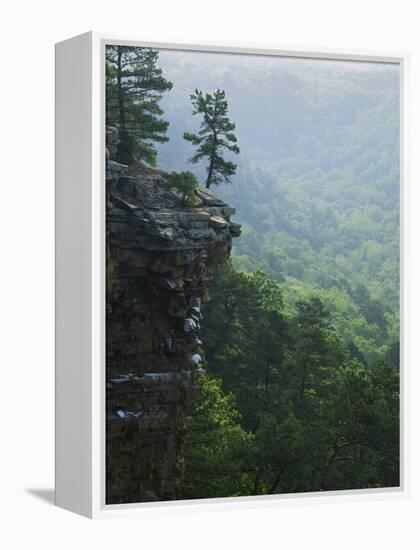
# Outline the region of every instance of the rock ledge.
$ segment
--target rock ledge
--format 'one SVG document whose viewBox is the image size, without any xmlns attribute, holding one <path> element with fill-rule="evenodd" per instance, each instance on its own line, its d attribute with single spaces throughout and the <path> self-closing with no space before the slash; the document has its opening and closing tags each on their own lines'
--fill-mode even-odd
<svg viewBox="0 0 420 550">
<path fill-rule="evenodd" d="M 186 207 L 176 193 L 163 189 L 162 183 L 165 176 L 162 172 L 137 165 L 128 168 L 108 162 L 107 199 L 107 305 L 106 328 L 107 416 L 106 440 L 107 454 L 107 503 L 136 502 L 176 498 L 176 489 L 183 475 L 182 447 L 197 379 L 202 373 L 199 332 L 202 318 L 202 304 L 206 302 L 208 281 L 214 271 L 230 254 L 232 238 L 240 234 L 240 226 L 229 219 L 235 210 L 207 190 L 198 189 L 196 207 Z"/>
</svg>

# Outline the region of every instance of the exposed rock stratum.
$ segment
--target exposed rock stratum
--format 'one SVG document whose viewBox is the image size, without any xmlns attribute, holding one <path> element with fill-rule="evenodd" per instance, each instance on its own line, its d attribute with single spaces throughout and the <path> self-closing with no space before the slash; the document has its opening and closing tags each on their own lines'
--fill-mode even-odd
<svg viewBox="0 0 420 550">
<path fill-rule="evenodd" d="M 107 188 L 106 365 L 106 498 L 107 504 L 176 499 L 177 487 L 182 480 L 184 465 L 182 449 L 195 388 L 202 372 L 201 357 L 200 323 L 203 315 L 202 306 L 207 301 L 207 287 L 213 272 L 230 254 L 232 238 L 240 234 L 240 226 L 230 220 L 235 210 L 207 190 L 197 189 L 197 202 L 194 207 L 186 206 L 176 192 L 166 190 L 162 184 L 165 178 L 164 172 L 137 164 L 128 168 L 112 160 L 118 136 L 110 127 L 107 131 Z"/>
</svg>

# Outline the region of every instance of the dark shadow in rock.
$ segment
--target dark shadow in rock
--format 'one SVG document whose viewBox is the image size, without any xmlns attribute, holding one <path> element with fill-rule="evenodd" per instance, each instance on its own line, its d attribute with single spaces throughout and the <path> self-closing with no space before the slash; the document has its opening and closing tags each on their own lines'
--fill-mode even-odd
<svg viewBox="0 0 420 550">
<path fill-rule="evenodd" d="M 25 489 L 26 493 L 30 494 L 43 501 L 51 505 L 55 505 L 55 490 L 53 489 L 43 489 L 27 488 Z"/>
</svg>

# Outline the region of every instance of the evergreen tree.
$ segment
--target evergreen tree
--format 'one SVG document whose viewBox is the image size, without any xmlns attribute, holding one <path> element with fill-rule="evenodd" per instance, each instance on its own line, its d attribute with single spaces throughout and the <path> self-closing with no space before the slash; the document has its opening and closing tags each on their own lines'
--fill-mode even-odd
<svg viewBox="0 0 420 550">
<path fill-rule="evenodd" d="M 108 46 L 106 52 L 106 121 L 108 125 L 115 125 L 119 130 L 120 141 L 117 153 L 117 160 L 124 164 L 130 164 L 135 160 L 143 160 L 150 164 L 154 165 L 156 161 L 156 150 L 153 142 L 164 142 L 168 140 L 165 134 L 169 123 L 161 118 L 163 112 L 159 105 L 163 92 L 172 89 L 172 83 L 165 79 L 161 70 L 157 65 L 159 52 L 153 49 L 140 47 L 136 48 L 124 46 Z"/>
<path fill-rule="evenodd" d="M 309 374 L 313 374 L 313 370 L 322 366 L 327 362 L 326 357 L 326 353 L 329 347 L 329 339 L 330 325 L 328 319 L 330 315 L 321 301 L 318 297 L 312 297 L 307 301 L 298 301 L 296 305 L 298 311 L 296 321 L 296 332 L 297 344 L 295 352 L 300 371 L 299 392 L 299 400 L 303 401 L 308 382 Z"/>
<path fill-rule="evenodd" d="M 237 165 L 222 156 L 225 149 L 237 155 L 240 151 L 237 142 L 237 138 L 233 132 L 235 128 L 235 124 L 231 122 L 228 116 L 228 103 L 225 96 L 225 91 L 218 89 L 212 94 L 204 93 L 197 88 L 191 98 L 193 109 L 193 114 L 202 114 L 203 118 L 198 134 L 185 132 L 183 137 L 197 147 L 197 151 L 190 160 L 193 164 L 204 158 L 209 160 L 207 169 L 206 188 L 219 184 L 224 181 L 229 182 L 231 176 L 235 174 Z"/>
<path fill-rule="evenodd" d="M 245 431 L 239 424 L 240 418 L 233 395 L 224 393 L 219 380 L 204 373 L 198 385 L 198 389 L 195 399 L 192 417 L 189 418 L 189 422 L 184 450 L 186 462 L 186 470 L 184 480 L 178 492 L 178 498 L 198 498 L 223 497 L 237 495 L 250 494 L 252 486 L 249 474 L 249 462 L 254 450 L 253 436 Z"/>
<path fill-rule="evenodd" d="M 355 346 L 345 345 L 337 336 L 329 320 L 329 311 L 317 296 L 297 302 L 294 309 L 286 313 L 279 285 L 262 272 L 246 273 L 236 271 L 228 262 L 216 272 L 209 290 L 210 299 L 206 307 L 203 323 L 204 354 L 207 373 L 202 379 L 202 384 L 192 411 L 186 443 L 186 475 L 179 491 L 180 498 L 237 495 L 266 494 L 399 486 L 399 378 L 396 368 L 383 362 L 367 366 L 355 356 Z"/>
</svg>

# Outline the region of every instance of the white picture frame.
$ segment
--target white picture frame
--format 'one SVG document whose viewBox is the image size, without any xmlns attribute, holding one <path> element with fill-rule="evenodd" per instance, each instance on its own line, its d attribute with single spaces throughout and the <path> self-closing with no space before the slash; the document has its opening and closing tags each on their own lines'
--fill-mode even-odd
<svg viewBox="0 0 420 550">
<path fill-rule="evenodd" d="M 90 32 L 56 44 L 56 505 L 90 518 L 101 518 L 141 512 L 146 508 L 173 507 L 180 508 L 221 506 L 231 508 L 288 504 L 304 499 L 315 502 L 343 499 L 369 500 L 405 498 L 409 496 L 410 481 L 409 446 L 410 422 L 410 372 L 409 357 L 405 352 L 408 348 L 409 291 L 408 270 L 409 159 L 408 90 L 409 54 L 322 49 L 237 43 L 205 43 L 189 44 L 159 41 L 144 41 L 137 37 L 123 37 L 102 33 Z M 400 66 L 401 84 L 401 174 L 400 185 L 401 207 L 401 400 L 400 404 L 401 440 L 401 484 L 399 488 L 265 496 L 150 503 L 105 505 L 105 190 L 105 121 L 104 80 L 105 48 L 107 44 L 150 46 L 158 48 L 272 55 L 280 56 L 396 63 Z"/>
</svg>

